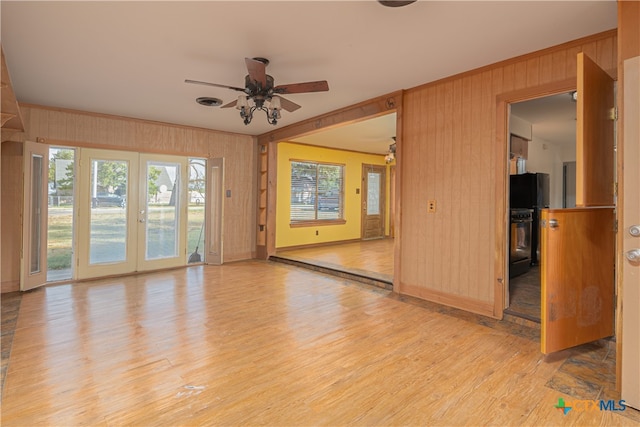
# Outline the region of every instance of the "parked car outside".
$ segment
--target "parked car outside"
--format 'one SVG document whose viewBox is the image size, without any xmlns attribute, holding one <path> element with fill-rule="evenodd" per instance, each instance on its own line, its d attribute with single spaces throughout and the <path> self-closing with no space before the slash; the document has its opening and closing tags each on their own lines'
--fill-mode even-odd
<svg viewBox="0 0 640 427">
<path fill-rule="evenodd" d="M 97 194 L 92 200 L 92 208 L 112 206 L 125 208 L 125 199 L 121 196 L 115 194 L 107 193 Z"/>
<path fill-rule="evenodd" d="M 205 199 L 205 195 L 197 191 L 191 191 L 190 194 L 190 203 L 193 203 L 197 205 L 204 203 Z"/>
<path fill-rule="evenodd" d="M 321 211 L 332 211 L 337 212 L 340 207 L 340 200 L 339 195 L 326 194 L 328 195 L 320 196 L 318 198 L 318 209 Z"/>
</svg>

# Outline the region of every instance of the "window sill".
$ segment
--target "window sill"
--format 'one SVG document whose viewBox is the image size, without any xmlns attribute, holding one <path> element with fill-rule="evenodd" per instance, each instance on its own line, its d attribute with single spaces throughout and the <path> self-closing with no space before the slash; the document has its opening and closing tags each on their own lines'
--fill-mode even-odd
<svg viewBox="0 0 640 427">
<path fill-rule="evenodd" d="M 333 220 L 315 220 L 290 222 L 290 228 L 313 227 L 321 226 L 342 225 L 346 224 L 346 220 L 342 219 L 337 219 Z"/>
</svg>

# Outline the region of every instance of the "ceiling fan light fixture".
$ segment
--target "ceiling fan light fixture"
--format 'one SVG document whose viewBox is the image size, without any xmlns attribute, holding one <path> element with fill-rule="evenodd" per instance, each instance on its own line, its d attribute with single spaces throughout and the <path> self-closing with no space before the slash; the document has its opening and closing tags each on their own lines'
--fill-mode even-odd
<svg viewBox="0 0 640 427">
<path fill-rule="evenodd" d="M 224 108 L 231 108 L 235 106 L 246 126 L 252 121 L 254 111 L 261 110 L 266 113 L 268 123 L 275 126 L 281 117 L 281 109 L 292 112 L 302 107 L 301 106 L 278 95 L 329 91 L 327 80 L 296 83 L 276 86 L 273 77 L 267 74 L 265 68 L 269 63 L 268 59 L 261 57 L 245 58 L 245 63 L 248 73 L 245 77 L 245 87 L 243 88 L 194 80 L 186 79 L 185 83 L 204 85 L 229 89 L 243 93 L 237 99 L 221 107 Z M 221 100 L 214 104 L 221 105 Z"/>
<path fill-rule="evenodd" d="M 389 146 L 389 150 L 387 154 L 385 156 L 385 163 L 389 164 L 395 160 L 396 146 L 396 137 L 392 137 L 394 141 L 394 143 Z"/>
<path fill-rule="evenodd" d="M 275 96 L 271 98 L 270 103 L 270 108 L 275 110 L 279 110 L 281 109 L 281 105 L 279 97 Z"/>
<path fill-rule="evenodd" d="M 249 107 L 249 105 L 247 99 L 245 95 L 239 95 L 238 98 L 236 106 L 237 109 L 240 110 L 243 108 L 245 108 Z"/>
</svg>

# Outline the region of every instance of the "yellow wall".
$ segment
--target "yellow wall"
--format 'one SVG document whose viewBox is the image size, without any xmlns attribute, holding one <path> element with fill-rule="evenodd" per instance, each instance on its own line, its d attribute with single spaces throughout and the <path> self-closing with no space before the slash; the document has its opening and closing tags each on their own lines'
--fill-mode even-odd
<svg viewBox="0 0 640 427">
<path fill-rule="evenodd" d="M 276 248 L 280 248 L 355 239 L 359 239 L 361 234 L 361 194 L 356 194 L 356 188 L 362 190 L 361 185 L 362 164 L 385 165 L 384 156 L 337 150 L 286 142 L 282 142 L 278 144 L 277 187 Z M 345 164 L 344 191 L 344 214 L 345 224 L 337 225 L 317 225 L 306 227 L 290 227 L 290 209 L 291 189 L 290 163 L 291 159 L 340 164 Z M 387 166 L 386 181 L 386 193 L 385 234 L 389 233 L 389 170 Z"/>
</svg>

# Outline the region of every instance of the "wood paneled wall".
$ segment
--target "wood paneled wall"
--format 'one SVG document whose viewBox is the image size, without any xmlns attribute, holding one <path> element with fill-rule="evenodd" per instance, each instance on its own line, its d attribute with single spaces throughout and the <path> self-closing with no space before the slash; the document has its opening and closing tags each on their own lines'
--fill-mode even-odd
<svg viewBox="0 0 640 427">
<path fill-rule="evenodd" d="M 223 230 L 224 236 L 224 262 L 253 258 L 255 252 L 256 194 L 256 144 L 254 138 L 249 136 L 154 122 L 54 108 L 22 104 L 20 108 L 25 125 L 25 133 L 19 137 L 23 140 L 40 141 L 53 145 L 62 145 L 169 154 L 188 156 L 225 159 L 225 190 L 231 190 L 231 197 L 225 197 Z M 6 217 L 3 212 L 3 234 L 2 239 L 3 255 L 7 249 L 5 230 L 20 230 L 19 217 Z M 7 174 L 3 172 L 3 191 Z M 6 267 L 3 262 L 3 276 Z"/>
<path fill-rule="evenodd" d="M 1 264 L 0 287 L 1 292 L 19 291 L 21 246 L 22 237 L 21 222 L 22 215 L 23 145 L 19 142 L 3 142 L 1 146 L 1 179 L 2 185 L 0 194 L 1 204 L 0 214 L 1 218 L 0 242 L 2 255 L 0 259 Z"/>
<path fill-rule="evenodd" d="M 614 30 L 461 74 L 405 91 L 403 98 L 401 165 L 401 222 L 399 288 L 399 292 L 499 318 L 502 314 L 501 287 L 505 285 L 507 215 L 505 211 L 506 199 L 507 154 L 506 139 L 502 129 L 497 129 L 497 99 L 503 94 L 567 81 L 576 77 L 576 54 L 584 51 L 603 68 L 615 75 L 616 65 L 616 31 Z M 427 213 L 427 200 L 436 200 L 436 213 Z"/>
</svg>

